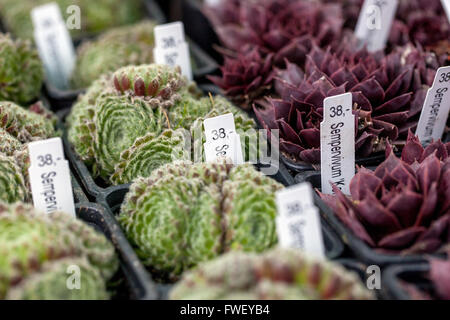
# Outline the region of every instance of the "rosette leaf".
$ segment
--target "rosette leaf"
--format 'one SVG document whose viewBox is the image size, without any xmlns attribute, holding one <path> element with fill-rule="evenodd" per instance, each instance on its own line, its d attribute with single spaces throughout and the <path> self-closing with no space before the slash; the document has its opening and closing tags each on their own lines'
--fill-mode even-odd
<svg viewBox="0 0 450 320">
<path fill-rule="evenodd" d="M 387 151 L 388 155 L 387 159 L 374 171 L 363 168 L 353 178 L 350 185 L 350 199 L 343 195 L 338 188 L 334 187 L 336 196 L 321 195 L 327 204 L 334 210 L 336 214 L 355 234 L 372 247 L 381 252 L 393 254 L 406 254 L 433 253 L 449 242 L 450 230 L 450 187 L 449 182 L 450 170 L 448 154 L 445 145 L 438 141 L 423 149 L 414 136 L 410 134 L 406 145 L 402 152 L 402 159 L 397 158 L 389 147 Z"/>
<path fill-rule="evenodd" d="M 261 251 L 276 244 L 275 229 L 275 220 L 276 208 L 273 194 L 282 186 L 259 173 L 249 165 L 234 167 L 225 163 L 207 163 L 195 164 L 185 161 L 165 165 L 156 170 L 147 178 L 139 178 L 132 184 L 124 202 L 118 219 L 127 236 L 145 265 L 159 277 L 175 280 L 183 271 L 192 267 L 203 261 L 209 260 L 224 252 L 231 250 Z M 246 208 L 242 205 L 248 203 L 252 204 Z"/>
<path fill-rule="evenodd" d="M 373 299 L 373 295 L 363 285 L 356 274 L 346 270 L 341 266 L 335 263 L 313 259 L 298 251 L 277 249 L 258 255 L 254 253 L 232 252 L 216 259 L 201 264 L 195 269 L 184 273 L 181 280 L 170 293 L 170 299 L 177 300 L 181 299 L 208 300 L 222 299 L 227 300 L 234 299 L 267 300 L 278 299 L 306 300 L 327 299 L 339 300 L 358 299 L 364 300 Z"/>
<path fill-rule="evenodd" d="M 124 67 L 113 73 L 113 80 L 115 89 L 122 94 L 126 93 L 132 96 L 141 97 L 147 101 L 153 107 L 160 107 L 169 108 L 181 99 L 180 92 L 187 89 L 187 79 L 181 75 L 181 70 L 178 66 L 174 69 L 167 65 L 141 65 L 139 66 L 132 66 Z"/>
</svg>

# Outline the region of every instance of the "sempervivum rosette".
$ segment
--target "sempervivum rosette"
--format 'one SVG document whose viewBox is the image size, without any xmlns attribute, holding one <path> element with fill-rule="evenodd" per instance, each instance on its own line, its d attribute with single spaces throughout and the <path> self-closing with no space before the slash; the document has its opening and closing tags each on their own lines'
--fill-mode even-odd
<svg viewBox="0 0 450 320">
<path fill-rule="evenodd" d="M 438 55 L 450 53 L 450 24 L 443 8 L 440 0 L 400 0 L 395 21 L 392 28 L 389 41 L 393 44 L 405 44 L 407 40 L 415 43 L 419 43 L 425 47 L 435 51 Z"/>
<path fill-rule="evenodd" d="M 32 47 L 31 41 L 25 40 L 12 40 L 9 35 L 0 33 L 0 64 L 2 67 L 0 71 L 0 100 L 9 100 L 18 103 L 30 103 L 38 97 L 43 82 L 44 72 L 43 66 L 40 60 L 36 49 Z"/>
<path fill-rule="evenodd" d="M 273 73 L 273 69 L 272 65 L 273 59 L 273 54 L 268 54 L 263 58 L 257 49 L 255 48 L 247 53 L 239 53 L 235 58 L 225 57 L 224 65 L 220 68 L 222 72 L 222 76 L 208 76 L 209 79 L 223 90 L 225 95 L 238 105 L 245 109 L 250 109 L 252 101 L 259 97 L 272 87 Z"/>
<path fill-rule="evenodd" d="M 0 262 L 0 299 L 107 299 L 106 283 L 116 272 L 119 263 L 112 244 L 103 236 L 90 227 L 66 214 L 58 212 L 47 215 L 37 212 L 30 206 L 18 203 L 13 205 L 0 204 L 0 254 L 2 258 Z M 71 264 L 79 267 L 82 273 L 80 290 L 68 290 L 67 285 L 67 268 Z"/>
<path fill-rule="evenodd" d="M 276 208 L 275 201 L 275 191 L 283 187 L 269 178 L 258 172 L 250 165 L 234 167 L 224 162 L 194 164 L 187 161 L 178 161 L 163 166 L 156 170 L 147 178 L 139 178 L 132 184 L 123 204 L 118 220 L 143 263 L 159 277 L 171 280 L 176 279 L 183 271 L 192 267 L 203 261 L 212 259 L 222 253 L 232 250 L 254 251 L 259 252 L 271 247 L 276 243 L 275 223 Z"/>
<path fill-rule="evenodd" d="M 255 128 L 256 124 L 249 116 L 240 112 L 238 108 L 220 97 L 200 98 L 198 88 L 181 75 L 179 68 L 172 68 L 168 66 L 152 64 L 152 65 L 129 66 L 120 69 L 111 75 L 105 75 L 94 82 L 85 95 L 80 97 L 67 120 L 69 126 L 68 137 L 81 159 L 92 169 L 93 175 L 113 184 L 128 183 L 140 176 L 147 176 L 162 164 L 176 160 L 191 159 L 191 127 L 198 127 L 198 119 L 222 115 L 231 112 L 236 114 L 236 129 L 246 131 Z M 194 142 L 202 151 L 202 144 Z M 200 134 L 196 139 L 201 140 Z"/>
<path fill-rule="evenodd" d="M 225 63 L 222 68 L 222 76 L 209 78 L 216 84 L 232 99 L 245 108 L 249 108 L 249 103 L 262 94 L 269 87 L 274 66 L 284 66 L 286 60 L 303 66 L 307 55 L 313 44 L 323 47 L 336 43 L 340 36 L 343 22 L 339 6 L 309 1 L 273 0 L 253 1 L 222 1 L 217 9 L 214 5 L 205 11 L 212 22 L 225 48 Z"/>
<path fill-rule="evenodd" d="M 371 55 L 365 49 L 354 52 L 339 49 L 337 53 L 315 47 L 308 57 L 305 68 L 305 72 L 295 65 L 288 63 L 286 69 L 279 70 L 275 82 L 275 89 L 280 98 L 274 99 L 270 98 L 259 103 L 259 107 L 254 107 L 255 112 L 263 126 L 268 130 L 280 129 L 280 146 L 283 152 L 296 161 L 302 161 L 313 164 L 320 164 L 320 124 L 323 114 L 323 100 L 327 97 L 351 91 L 353 98 L 353 112 L 357 121 L 356 152 L 359 157 L 365 157 L 375 152 L 384 150 L 386 139 L 394 141 L 400 137 L 405 139 L 407 131 L 417 125 L 418 117 L 423 104 L 428 86 L 433 82 L 435 67 L 439 66 L 433 55 L 427 53 L 418 48 L 408 46 L 383 57 L 382 54 Z M 428 58 L 425 64 L 424 57 Z"/>
<path fill-rule="evenodd" d="M 353 231 L 355 235 L 372 247 L 381 252 L 397 254 L 433 253 L 450 242 L 450 160 L 448 153 L 450 146 L 438 141 L 423 149 L 417 138 L 410 134 L 408 141 L 402 153 L 402 159 L 397 158 L 389 147 L 387 151 L 389 157 L 374 171 L 362 168 L 350 182 L 350 197 L 345 196 L 338 188 L 334 187 L 335 195 L 321 195 L 325 202 L 330 206 L 345 225 Z"/>
<path fill-rule="evenodd" d="M 28 177 L 29 159 L 27 145 L 30 142 L 49 138 L 56 135 L 55 126 L 55 119 L 51 112 L 45 109 L 40 102 L 37 103 L 25 109 L 11 102 L 4 101 L 0 101 L 0 200 L 7 203 L 12 203 L 18 201 L 30 201 L 30 185 Z"/>
<path fill-rule="evenodd" d="M 353 299 L 364 300 L 373 299 L 373 295 L 363 285 L 357 275 L 346 270 L 338 264 L 326 261 L 322 261 L 309 257 L 298 251 L 276 249 L 260 255 L 251 253 L 233 252 L 227 254 L 212 261 L 203 263 L 193 270 L 186 272 L 170 293 L 170 298 L 174 300 L 269 300 L 348 300 Z"/>
<path fill-rule="evenodd" d="M 89 86 L 101 74 L 114 71 L 121 67 L 129 65 L 138 65 L 153 61 L 153 56 L 154 38 L 153 31 L 155 24 L 151 21 L 145 20 L 133 25 L 120 27 L 112 29 L 106 32 L 93 41 L 87 41 L 77 48 L 77 59 L 75 68 L 72 74 L 72 85 L 77 88 L 81 88 Z"/>
<path fill-rule="evenodd" d="M 339 37 L 342 25 L 341 11 L 337 5 L 325 5 L 317 2 L 309 1 L 275 0 L 246 0 L 244 1 L 224 1 L 219 4 L 220 9 L 213 7 L 205 10 L 213 23 L 215 29 L 225 48 L 235 52 L 244 52 L 256 47 L 264 53 L 274 53 L 274 63 L 279 64 L 284 64 L 284 59 L 297 63 L 302 62 L 309 50 L 308 46 L 314 41 L 321 46 L 327 46 Z M 229 13 L 233 10 L 235 16 L 231 19 L 223 19 L 222 9 Z"/>
</svg>

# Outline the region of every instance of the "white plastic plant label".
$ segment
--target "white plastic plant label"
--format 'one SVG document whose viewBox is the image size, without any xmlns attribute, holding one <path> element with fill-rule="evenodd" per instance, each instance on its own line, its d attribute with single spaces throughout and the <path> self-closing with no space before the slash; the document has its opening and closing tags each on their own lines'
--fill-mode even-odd
<svg viewBox="0 0 450 320">
<path fill-rule="evenodd" d="M 335 184 L 343 193 L 349 194 L 349 185 L 351 180 L 355 174 L 355 119 L 352 113 L 352 93 L 346 93 L 344 94 L 335 96 L 324 99 L 324 116 L 323 121 L 320 126 L 321 130 L 321 172 L 322 192 L 326 194 L 331 194 L 333 193 L 331 184 Z"/>
<path fill-rule="evenodd" d="M 234 118 L 233 113 L 229 113 L 217 117 L 209 118 L 204 120 L 203 124 L 205 132 L 206 142 L 204 143 L 205 157 L 207 162 L 215 161 L 217 158 L 222 157 L 231 159 L 234 164 L 243 164 L 243 159 L 242 148 L 240 140 L 240 136 L 236 133 Z"/>
<path fill-rule="evenodd" d="M 57 211 L 62 211 L 75 217 L 75 211 L 71 179 L 68 161 L 64 157 L 62 142 L 60 138 L 53 138 L 30 143 L 28 146 L 31 164 L 29 170 L 30 181 L 34 207 L 46 213 L 51 213 Z"/>
<path fill-rule="evenodd" d="M 76 57 L 74 47 L 70 35 L 64 22 L 62 16 L 59 6 L 55 3 L 51 3 L 36 7 L 31 11 L 31 15 L 34 28 L 34 38 L 40 57 L 43 62 L 47 79 L 56 87 L 60 89 L 65 89 L 69 87 L 69 80 L 75 65 L 75 61 Z"/>
<path fill-rule="evenodd" d="M 446 67 L 438 68 L 432 87 L 428 91 L 426 96 L 420 117 L 416 133 L 422 144 L 426 145 L 437 139 L 441 138 L 445 129 L 446 123 L 450 110 L 450 66 Z"/>
<path fill-rule="evenodd" d="M 189 47 L 185 39 L 183 23 L 179 22 L 168 23 L 170 24 L 159 25 L 154 28 L 155 43 L 154 54 L 154 61 L 159 64 L 166 64 L 174 67 L 178 66 L 182 69 L 182 74 L 186 76 L 190 80 L 192 80 L 192 72 Z"/>
<path fill-rule="evenodd" d="M 276 219 L 276 225 L 279 245 L 284 248 L 300 249 L 318 258 L 324 258 L 325 254 L 323 238 L 321 227 L 320 216 L 318 210 L 314 205 L 312 195 L 312 189 L 309 184 L 304 183 L 281 190 L 276 193 L 276 200 L 278 211 L 278 215 Z"/>
<path fill-rule="evenodd" d="M 448 19 L 450 23 L 450 0 L 441 0 L 442 4 L 442 6 L 443 6 L 448 18 Z"/>
<path fill-rule="evenodd" d="M 361 46 L 366 45 L 368 50 L 371 52 L 376 52 L 385 48 L 394 18 L 397 10 L 398 0 L 365 0 L 357 24 L 355 32 L 356 37 L 360 42 Z"/>
</svg>

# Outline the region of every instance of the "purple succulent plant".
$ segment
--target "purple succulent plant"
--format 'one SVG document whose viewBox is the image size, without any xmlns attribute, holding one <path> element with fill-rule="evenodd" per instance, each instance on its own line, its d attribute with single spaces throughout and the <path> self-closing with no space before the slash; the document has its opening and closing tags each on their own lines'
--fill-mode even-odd
<svg viewBox="0 0 450 320">
<path fill-rule="evenodd" d="M 253 100 L 263 95 L 266 91 L 270 89 L 272 85 L 273 75 L 272 65 L 273 59 L 273 54 L 269 54 L 263 57 L 256 48 L 247 53 L 239 53 L 236 58 L 225 58 L 224 64 L 221 68 L 222 76 L 207 76 L 211 81 L 223 89 L 226 96 L 230 97 L 233 102 L 245 109 L 249 109 Z"/>
<path fill-rule="evenodd" d="M 308 56 L 304 71 L 298 66 L 288 62 L 286 69 L 278 69 L 275 75 L 274 85 L 278 98 L 269 98 L 258 102 L 254 109 L 259 120 L 267 130 L 280 129 L 280 149 L 292 160 L 316 164 L 320 163 L 320 123 L 322 119 L 324 98 L 352 91 L 354 106 L 353 114 L 357 115 L 356 149 L 358 157 L 365 157 L 375 152 L 385 150 L 386 140 L 395 141 L 400 138 L 405 140 L 408 130 L 416 127 L 428 87 L 433 81 L 436 69 L 439 65 L 434 55 L 425 52 L 419 47 L 408 46 L 383 57 L 382 53 L 370 54 L 364 49 L 354 52 L 343 46 L 334 53 L 315 46 Z"/>
<path fill-rule="evenodd" d="M 205 13 L 209 18 L 225 48 L 235 52 L 247 52 L 255 47 L 263 54 L 274 53 L 274 64 L 283 66 L 285 58 L 294 63 L 301 64 L 304 60 L 311 47 L 312 43 L 322 46 L 327 46 L 338 40 L 342 29 L 343 21 L 339 5 L 323 4 L 319 2 L 309 1 L 283 0 L 248 0 L 244 1 L 222 1 L 218 6 L 206 7 Z"/>
<path fill-rule="evenodd" d="M 450 242 L 450 144 L 444 144 L 439 140 L 423 148 L 416 137 L 410 133 L 400 159 L 395 156 L 391 147 L 387 148 L 388 158 L 373 171 L 361 167 L 352 180 L 350 186 L 350 198 L 343 194 L 338 188 L 334 186 L 335 195 L 320 194 L 323 200 L 328 204 L 343 223 L 359 238 L 378 251 L 390 254 L 410 254 L 433 253 L 441 249 Z"/>
</svg>

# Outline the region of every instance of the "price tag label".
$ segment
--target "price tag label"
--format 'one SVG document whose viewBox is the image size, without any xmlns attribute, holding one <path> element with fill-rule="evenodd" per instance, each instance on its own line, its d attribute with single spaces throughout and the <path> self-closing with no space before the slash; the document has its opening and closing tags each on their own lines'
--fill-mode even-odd
<svg viewBox="0 0 450 320">
<path fill-rule="evenodd" d="M 243 157 L 240 137 L 236 132 L 234 118 L 232 113 L 227 114 L 211 118 L 205 119 L 203 123 L 206 137 L 206 143 L 204 144 L 205 156 L 207 162 L 215 161 L 218 157 L 223 157 L 231 159 L 233 163 L 237 165 L 243 163 Z"/>
<path fill-rule="evenodd" d="M 40 58 L 43 62 L 47 78 L 54 86 L 60 89 L 65 89 L 69 87 L 69 80 L 75 65 L 76 56 L 73 44 L 70 35 L 64 22 L 62 16 L 59 6 L 55 3 L 51 3 L 36 7 L 31 11 L 31 15 L 34 28 L 34 37 Z"/>
<path fill-rule="evenodd" d="M 352 93 L 346 93 L 344 94 L 335 96 L 324 99 L 324 119 L 320 126 L 321 128 L 321 172 L 322 192 L 326 194 L 333 194 L 332 187 L 330 183 L 334 184 L 346 194 L 349 194 L 349 185 L 351 180 L 355 174 L 355 119 L 352 113 Z"/>
<path fill-rule="evenodd" d="M 448 18 L 450 24 L 450 0 L 441 0 L 442 4 L 442 6 L 443 6 Z"/>
<path fill-rule="evenodd" d="M 442 137 L 450 110 L 450 66 L 448 67 L 443 67 L 438 69 L 432 86 L 428 91 L 425 100 L 421 114 L 416 132 L 416 134 L 421 142 L 426 145 L 430 143 L 433 139 L 436 140 Z"/>
<path fill-rule="evenodd" d="M 356 37 L 360 42 L 361 46 L 366 45 L 368 50 L 371 52 L 382 50 L 385 48 L 394 18 L 397 10 L 398 0 L 365 0 L 357 24 L 355 33 Z"/>
<path fill-rule="evenodd" d="M 323 238 L 321 227 L 320 216 L 318 210 L 314 205 L 312 195 L 312 189 L 309 184 L 304 183 L 281 190 L 276 193 L 276 199 L 278 211 L 278 215 L 276 219 L 277 232 L 279 245 L 284 248 L 290 248 L 303 250 L 309 254 L 320 258 L 324 258 L 325 254 Z"/>
<path fill-rule="evenodd" d="M 184 29 L 183 24 L 180 22 L 171 23 L 157 26 L 154 29 L 155 40 L 154 57 L 155 62 L 159 64 L 166 64 L 174 67 L 179 65 L 183 74 L 190 80 L 192 80 L 192 71 L 191 67 L 189 46 L 185 40 Z"/>
<path fill-rule="evenodd" d="M 62 211 L 75 217 L 75 209 L 68 161 L 64 157 L 62 142 L 60 138 L 54 138 L 30 143 L 28 146 L 31 164 L 29 170 L 30 181 L 34 207 L 46 213 L 51 213 L 55 211 Z"/>
</svg>

